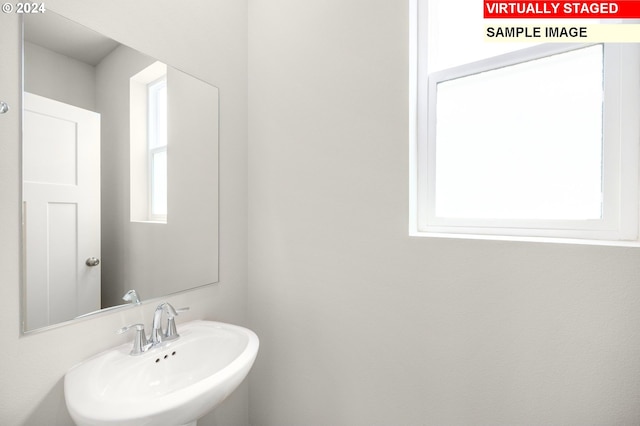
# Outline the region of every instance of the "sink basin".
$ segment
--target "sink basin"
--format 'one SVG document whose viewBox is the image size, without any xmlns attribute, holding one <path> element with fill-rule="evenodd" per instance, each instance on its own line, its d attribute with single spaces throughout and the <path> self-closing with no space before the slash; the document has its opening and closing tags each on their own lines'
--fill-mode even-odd
<svg viewBox="0 0 640 426">
<path fill-rule="evenodd" d="M 236 389 L 245 378 L 252 366 L 258 351 L 259 341 L 255 333 L 243 327 L 218 322 L 197 320 L 178 325 L 179 339 L 165 343 L 138 356 L 130 356 L 131 344 L 122 345 L 97 355 L 73 367 L 65 376 L 64 385 L 65 400 L 70 414 L 77 425 L 156 425 L 179 426 L 194 422 L 214 408 Z"/>
</svg>

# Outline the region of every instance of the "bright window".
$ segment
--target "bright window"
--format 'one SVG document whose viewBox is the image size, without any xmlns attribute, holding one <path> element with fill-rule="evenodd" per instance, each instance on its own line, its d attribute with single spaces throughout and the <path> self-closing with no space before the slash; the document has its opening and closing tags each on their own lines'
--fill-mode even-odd
<svg viewBox="0 0 640 426">
<path fill-rule="evenodd" d="M 167 211 L 167 82 L 165 77 L 153 82 L 148 85 L 148 147 L 149 183 L 148 194 L 149 192 L 149 216 L 151 220 L 157 220 L 166 221 Z"/>
<path fill-rule="evenodd" d="M 465 18 L 459 15 L 464 6 L 456 2 L 416 0 L 414 99 L 415 117 L 412 150 L 413 183 L 412 190 L 412 231 L 418 234 L 453 234 L 569 238 L 600 240 L 638 240 L 638 81 L 638 45 L 584 44 L 564 44 L 532 45 L 513 43 L 495 44 L 482 42 L 482 13 Z M 468 35 L 468 47 L 464 49 L 465 37 L 448 37 L 447 13 L 454 13 L 450 3 L 455 3 L 456 21 L 478 31 L 476 36 Z"/>
<path fill-rule="evenodd" d="M 168 177 L 168 113 L 167 66 L 160 62 L 155 62 L 131 77 L 129 82 L 130 86 L 129 124 L 130 132 L 130 205 L 131 221 L 138 222 L 166 223 L 168 211 L 167 203 Z"/>
</svg>

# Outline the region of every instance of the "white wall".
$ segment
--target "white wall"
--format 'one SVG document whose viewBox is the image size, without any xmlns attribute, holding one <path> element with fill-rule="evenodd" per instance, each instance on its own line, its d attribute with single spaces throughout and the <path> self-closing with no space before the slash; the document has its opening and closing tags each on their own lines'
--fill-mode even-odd
<svg viewBox="0 0 640 426">
<path fill-rule="evenodd" d="M 101 302 L 103 307 L 122 304 L 121 297 L 128 290 L 135 288 L 142 300 L 152 297 L 149 288 L 155 284 L 147 281 L 137 282 L 132 280 L 129 261 L 134 241 L 130 234 L 130 145 L 130 108 L 122 108 L 130 103 L 129 79 L 136 74 L 156 61 L 152 58 L 126 46 L 119 46 L 102 60 L 96 67 L 96 94 L 98 110 L 101 114 L 101 260 Z M 148 257 L 155 257 L 155 252 L 151 251 Z"/>
<path fill-rule="evenodd" d="M 95 111 L 96 107 L 95 89 L 96 71 L 93 66 L 69 57 L 65 56 L 33 43 L 25 42 L 24 65 L 24 85 L 25 91 L 73 105 L 82 108 Z"/>
<path fill-rule="evenodd" d="M 132 221 L 130 205 L 131 188 L 129 175 L 131 146 L 130 117 L 130 78 L 152 64 L 156 60 L 125 46 L 119 46 L 96 66 L 97 102 L 102 122 L 102 277 L 102 307 L 122 304 L 121 296 L 129 289 L 135 288 L 142 299 L 153 298 L 184 288 L 190 288 L 218 281 L 218 264 L 209 260 L 218 258 L 218 151 L 218 89 L 168 66 L 168 88 L 171 100 L 169 107 L 169 147 L 168 220 L 165 224 Z"/>
<path fill-rule="evenodd" d="M 144 0 L 133 2 L 126 0 L 51 0 L 46 3 L 47 8 L 85 22 L 116 39 L 186 71 L 220 88 L 220 155 L 224 160 L 220 167 L 220 283 L 165 299 L 177 306 L 191 306 L 191 310 L 181 315 L 182 321 L 199 318 L 220 320 L 245 325 L 247 292 L 246 176 L 247 134 L 247 2 L 235 0 L 192 0 L 187 3 L 164 0 Z M 71 366 L 104 349 L 130 340 L 130 336 L 118 336 L 113 332 L 122 325 L 142 320 L 150 327 L 153 305 L 98 316 L 78 323 L 24 336 L 19 333 L 19 239 L 19 117 L 20 89 L 19 22 L 18 15 L 0 14 L 0 50 L 3 54 L 3 64 L 0 68 L 0 98 L 12 106 L 11 112 L 0 116 L 0 313 L 2 350 L 0 357 L 0 425 L 70 425 L 71 421 L 64 405 L 62 381 L 63 375 Z M 242 385 L 228 400 L 198 424 L 204 425 L 247 425 L 248 386 Z"/>
<path fill-rule="evenodd" d="M 408 238 L 408 0 L 250 0 L 249 9 L 249 323 L 261 338 L 261 348 L 250 383 L 250 419 L 253 426 L 322 425 L 599 425 L 640 424 L 640 250 L 629 248 Z"/>
</svg>

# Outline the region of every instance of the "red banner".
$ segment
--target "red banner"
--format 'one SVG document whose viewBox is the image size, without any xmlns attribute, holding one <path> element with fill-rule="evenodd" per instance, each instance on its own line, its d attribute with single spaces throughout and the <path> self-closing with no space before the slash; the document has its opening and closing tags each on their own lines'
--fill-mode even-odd
<svg viewBox="0 0 640 426">
<path fill-rule="evenodd" d="M 564 18 L 593 19 L 640 19 L 640 0 L 623 0 L 615 2 L 600 2 L 588 1 L 584 2 L 566 1 L 501 1 L 484 0 L 484 19 L 512 19 L 516 18 L 539 19 Z"/>
</svg>

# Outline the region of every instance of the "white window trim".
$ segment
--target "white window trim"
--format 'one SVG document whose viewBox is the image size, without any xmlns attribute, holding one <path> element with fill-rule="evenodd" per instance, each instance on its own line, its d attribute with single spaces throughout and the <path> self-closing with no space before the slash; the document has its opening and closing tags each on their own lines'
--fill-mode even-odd
<svg viewBox="0 0 640 426">
<path fill-rule="evenodd" d="M 603 177 L 606 195 L 604 221 L 561 221 L 483 220 L 472 221 L 448 219 L 443 221 L 435 218 L 428 200 L 429 191 L 433 191 L 434 169 L 428 166 L 433 158 L 435 129 L 428 126 L 429 114 L 433 114 L 435 104 L 430 105 L 429 90 L 434 90 L 438 77 L 446 79 L 502 67 L 583 47 L 584 44 L 566 44 L 542 45 L 502 55 L 451 69 L 428 76 L 426 59 L 427 29 L 419 22 L 426 22 L 427 0 L 411 0 L 410 5 L 411 20 L 410 35 L 410 154 L 410 235 L 455 238 L 486 239 L 618 245 L 640 245 L 638 238 L 638 144 L 640 133 L 638 129 L 640 89 L 640 44 L 607 44 L 605 50 L 605 143 Z"/>
<path fill-rule="evenodd" d="M 150 189 L 151 181 L 149 151 L 149 93 L 148 88 L 150 83 L 161 79 L 167 75 L 167 66 L 160 62 L 155 62 L 134 75 L 130 79 L 130 97 L 129 110 L 130 124 L 129 128 L 130 148 L 129 156 L 130 200 L 130 222 L 141 223 L 166 224 L 166 218 L 153 219 L 149 216 L 150 208 Z"/>
</svg>

